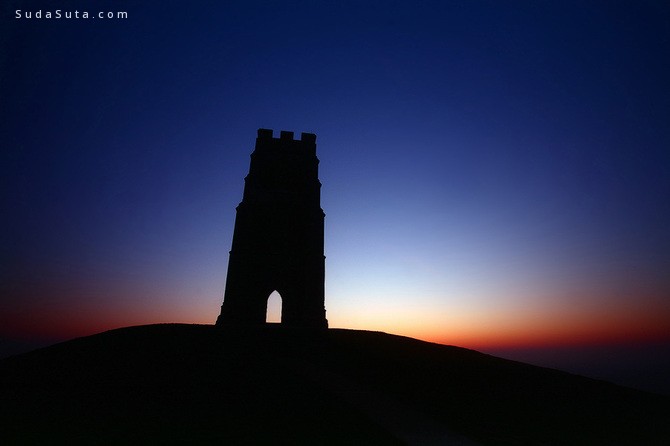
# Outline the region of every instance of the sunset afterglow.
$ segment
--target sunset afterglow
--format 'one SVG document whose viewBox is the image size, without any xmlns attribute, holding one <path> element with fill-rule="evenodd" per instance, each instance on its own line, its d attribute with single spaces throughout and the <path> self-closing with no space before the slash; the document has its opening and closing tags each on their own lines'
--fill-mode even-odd
<svg viewBox="0 0 670 446">
<path fill-rule="evenodd" d="M 376 330 L 477 349 L 670 342 L 670 131 L 668 6 L 662 2 L 599 4 L 576 2 L 443 2 L 221 3 L 207 3 L 207 11 L 188 4 L 145 2 L 129 5 L 127 20 L 66 22 L 21 19 L 2 27 L 0 135 L 3 143 L 3 212 L 0 335 L 4 340 L 62 340 L 124 326 L 168 322 L 214 324 L 222 302 L 234 222 L 258 128 L 316 133 L 325 224 L 326 308 L 330 327 Z"/>
</svg>

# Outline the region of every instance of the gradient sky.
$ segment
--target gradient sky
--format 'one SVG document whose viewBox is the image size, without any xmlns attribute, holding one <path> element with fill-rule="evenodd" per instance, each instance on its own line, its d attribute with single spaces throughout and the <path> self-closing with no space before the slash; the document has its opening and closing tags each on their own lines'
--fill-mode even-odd
<svg viewBox="0 0 670 446">
<path fill-rule="evenodd" d="M 109 1 L 23 1 L 3 1 L 0 28 L 0 139 L 2 146 L 2 196 L 0 335 L 5 338 L 68 338 L 128 325 L 162 322 L 213 323 L 219 313 L 235 216 L 257 128 L 316 133 L 326 225 L 326 308 L 330 326 L 378 330 L 474 348 L 558 346 L 670 340 L 670 5 L 663 1 L 510 1 L 335 1 L 329 2 Z M 17 10 L 128 11 L 127 20 L 15 19 L 15 12 Z"/>
</svg>

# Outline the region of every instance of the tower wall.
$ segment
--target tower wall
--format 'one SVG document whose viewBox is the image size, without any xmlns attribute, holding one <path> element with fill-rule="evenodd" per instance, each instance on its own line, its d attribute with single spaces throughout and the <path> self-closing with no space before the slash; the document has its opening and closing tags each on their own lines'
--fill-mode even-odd
<svg viewBox="0 0 670 446">
<path fill-rule="evenodd" d="M 224 300 L 216 325 L 259 325 L 265 323 L 268 297 L 275 289 L 282 297 L 282 325 L 300 327 L 326 327 L 324 286 L 325 278 L 324 233 L 324 213 L 320 206 L 320 183 L 318 179 L 318 159 L 316 155 L 316 135 L 302 132 L 300 140 L 295 140 L 292 132 L 281 131 L 279 138 L 274 138 L 271 130 L 259 129 L 255 149 L 251 155 L 250 169 L 246 177 L 243 198 L 237 209 L 232 246 L 230 253 Z"/>
</svg>

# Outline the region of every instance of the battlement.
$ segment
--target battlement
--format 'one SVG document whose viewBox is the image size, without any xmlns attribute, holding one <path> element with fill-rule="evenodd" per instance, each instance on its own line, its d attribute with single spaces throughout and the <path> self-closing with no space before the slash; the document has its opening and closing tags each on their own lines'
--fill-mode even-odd
<svg viewBox="0 0 670 446">
<path fill-rule="evenodd" d="M 301 133 L 300 140 L 294 140 L 294 132 L 281 130 L 279 138 L 273 138 L 273 129 L 258 129 L 257 136 L 259 140 L 274 140 L 289 141 L 300 142 L 308 144 L 315 144 L 316 140 L 316 135 L 312 133 Z"/>
</svg>

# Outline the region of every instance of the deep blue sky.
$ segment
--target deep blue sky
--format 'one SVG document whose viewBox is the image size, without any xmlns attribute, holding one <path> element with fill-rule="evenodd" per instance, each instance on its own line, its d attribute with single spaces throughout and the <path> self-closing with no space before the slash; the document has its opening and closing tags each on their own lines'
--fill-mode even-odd
<svg viewBox="0 0 670 446">
<path fill-rule="evenodd" d="M 466 346 L 568 344 L 668 338 L 670 328 L 670 4 L 664 1 L 536 2 L 463 1 L 415 2 L 27 1 L 3 1 L 0 31 L 0 139 L 2 146 L 2 198 L 0 334 L 6 337 L 82 335 L 121 325 L 167 321 L 213 323 L 221 303 L 234 220 L 257 128 L 317 133 L 323 208 L 326 213 L 327 313 L 331 326 L 376 329 Z M 16 19 L 14 11 L 61 11 L 128 11 L 127 20 Z"/>
</svg>

